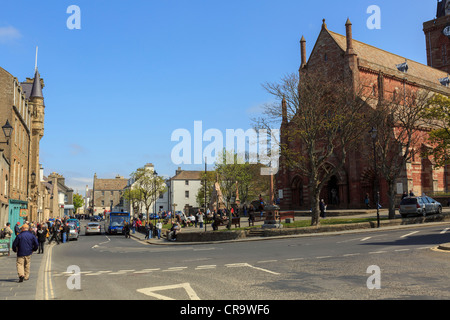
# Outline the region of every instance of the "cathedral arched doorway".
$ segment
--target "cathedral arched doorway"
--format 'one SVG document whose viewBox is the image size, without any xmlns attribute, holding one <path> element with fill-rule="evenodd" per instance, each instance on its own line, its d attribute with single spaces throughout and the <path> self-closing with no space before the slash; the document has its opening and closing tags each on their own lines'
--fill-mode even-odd
<svg viewBox="0 0 450 320">
<path fill-rule="evenodd" d="M 299 177 L 295 177 L 292 182 L 291 184 L 292 204 L 293 208 L 299 208 L 303 207 L 304 203 L 303 184 L 303 180 Z"/>
<path fill-rule="evenodd" d="M 337 176 L 333 175 L 328 182 L 327 186 L 327 190 L 328 204 L 335 205 L 337 205 L 336 206 L 340 204 L 339 189 L 339 181 Z"/>
</svg>

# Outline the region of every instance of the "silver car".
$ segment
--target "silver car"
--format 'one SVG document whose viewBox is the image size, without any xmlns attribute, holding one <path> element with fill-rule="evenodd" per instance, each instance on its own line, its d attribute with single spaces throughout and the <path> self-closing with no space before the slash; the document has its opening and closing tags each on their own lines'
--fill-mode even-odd
<svg viewBox="0 0 450 320">
<path fill-rule="evenodd" d="M 86 226 L 85 235 L 94 234 L 101 234 L 101 227 L 99 223 L 95 222 L 91 222 Z"/>
<path fill-rule="evenodd" d="M 407 197 L 401 200 L 399 211 L 403 219 L 410 215 L 420 215 L 425 216 L 431 214 L 442 214 L 442 204 L 433 199 L 427 196 L 420 196 L 418 197 Z"/>
<path fill-rule="evenodd" d="M 68 240 L 69 240 L 73 239 L 78 240 L 79 233 L 77 228 L 76 225 L 72 224 L 69 224 L 69 235 Z"/>
</svg>

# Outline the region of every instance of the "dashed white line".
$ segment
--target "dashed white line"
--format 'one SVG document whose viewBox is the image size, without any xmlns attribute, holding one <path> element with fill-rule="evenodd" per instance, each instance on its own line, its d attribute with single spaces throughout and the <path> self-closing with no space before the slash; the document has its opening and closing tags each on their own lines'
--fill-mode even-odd
<svg viewBox="0 0 450 320">
<path fill-rule="evenodd" d="M 258 261 L 257 263 L 269 263 L 276 262 L 279 260 L 266 260 L 262 261 Z"/>
<path fill-rule="evenodd" d="M 395 252 L 399 252 L 408 251 L 411 249 L 399 249 L 395 250 Z"/>
<path fill-rule="evenodd" d="M 416 231 L 409 233 L 402 236 L 399 238 L 404 238 L 410 236 L 419 232 L 420 231 Z"/>
<path fill-rule="evenodd" d="M 372 238 L 373 237 L 367 237 L 360 240 L 361 241 L 366 241 Z"/>
<path fill-rule="evenodd" d="M 445 228 L 444 230 L 439 233 L 441 234 L 445 234 L 449 229 L 450 231 L 450 228 Z"/>
<path fill-rule="evenodd" d="M 369 252 L 369 254 L 376 254 L 387 253 L 387 251 L 372 251 L 374 252 Z"/>
<path fill-rule="evenodd" d="M 343 255 L 344 257 L 355 256 L 360 255 L 360 253 L 350 253 L 352 254 L 347 254 Z"/>
</svg>

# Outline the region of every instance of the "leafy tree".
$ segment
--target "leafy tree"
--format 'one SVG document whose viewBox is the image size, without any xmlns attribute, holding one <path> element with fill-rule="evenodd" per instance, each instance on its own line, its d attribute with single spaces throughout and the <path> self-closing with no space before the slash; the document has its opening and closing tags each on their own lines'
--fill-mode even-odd
<svg viewBox="0 0 450 320">
<path fill-rule="evenodd" d="M 134 182 L 131 187 L 131 191 L 129 191 L 128 197 L 130 197 L 136 201 L 138 201 L 141 208 L 145 208 L 147 215 L 147 219 L 149 219 L 150 210 L 152 206 L 161 193 L 164 193 L 166 190 L 166 185 L 164 179 L 161 177 L 154 175 L 152 170 L 142 167 L 144 168 L 139 168 L 131 174 L 131 177 Z"/>
<path fill-rule="evenodd" d="M 423 115 L 430 123 L 432 130 L 429 134 L 429 143 L 434 147 L 424 151 L 424 156 L 433 156 L 435 167 L 439 168 L 450 164 L 450 98 L 442 95 L 436 95 L 430 101 Z"/>
<path fill-rule="evenodd" d="M 74 213 L 77 213 L 78 208 L 79 208 L 83 207 L 84 203 L 84 201 L 83 196 L 77 193 L 73 195 L 73 201 L 74 209 Z"/>
</svg>

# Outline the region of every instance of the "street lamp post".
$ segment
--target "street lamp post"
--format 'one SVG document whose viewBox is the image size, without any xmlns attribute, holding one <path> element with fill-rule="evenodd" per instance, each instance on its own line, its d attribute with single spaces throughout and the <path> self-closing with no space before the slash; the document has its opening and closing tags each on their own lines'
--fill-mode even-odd
<svg viewBox="0 0 450 320">
<path fill-rule="evenodd" d="M 156 194 L 156 183 L 157 173 L 155 170 L 153 173 L 154 193 L 154 222 L 156 225 L 156 197 L 157 199 Z"/>
<path fill-rule="evenodd" d="M 377 214 L 377 228 L 380 228 L 380 223 L 379 202 L 380 200 L 379 189 L 378 172 L 377 167 L 376 146 L 377 130 L 374 126 L 369 132 L 371 135 L 372 140 L 373 144 L 373 150 L 374 164 L 375 182 L 374 180 L 375 187 L 374 198 L 376 206 Z"/>
<path fill-rule="evenodd" d="M 0 142 L 0 143 L 9 145 L 9 140 L 12 134 L 13 128 L 9 123 L 9 121 L 7 120 L 5 125 L 2 128 L 4 134 L 7 139 L 6 142 Z"/>
</svg>

